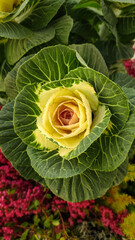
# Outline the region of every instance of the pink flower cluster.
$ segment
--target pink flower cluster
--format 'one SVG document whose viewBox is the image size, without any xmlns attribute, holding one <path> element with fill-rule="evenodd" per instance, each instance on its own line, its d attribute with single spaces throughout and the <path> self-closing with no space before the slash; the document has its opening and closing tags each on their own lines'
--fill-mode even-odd
<svg viewBox="0 0 135 240">
<path fill-rule="evenodd" d="M 52 201 L 52 209 L 54 213 L 57 209 L 58 209 L 63 212 L 65 212 L 69 213 L 69 216 L 68 221 L 70 225 L 70 226 L 74 226 L 75 222 L 76 220 L 78 224 L 79 223 L 80 223 L 88 217 L 91 212 L 92 215 L 92 210 L 94 209 L 95 205 L 95 201 L 93 200 L 89 200 L 77 203 L 67 202 L 63 200 L 62 200 L 56 196 L 55 196 Z"/>
<path fill-rule="evenodd" d="M 129 59 L 127 60 L 126 60 L 123 62 L 126 69 L 129 75 L 135 78 L 135 59 Z"/>
<path fill-rule="evenodd" d="M 101 215 L 101 221 L 103 225 L 104 226 L 108 227 L 112 230 L 111 231 L 118 235 L 124 236 L 124 234 L 122 232 L 120 227 L 119 227 L 121 223 L 122 223 L 124 218 L 128 215 L 128 212 L 125 210 L 118 214 L 118 215 L 116 214 L 110 209 L 104 206 L 100 206 L 99 210 Z"/>
<path fill-rule="evenodd" d="M 12 166 L 9 161 L 5 158 L 0 149 L 0 220 L 1 218 L 0 225 L 0 236 L 4 236 L 4 240 L 9 240 L 14 231 L 16 225 L 19 225 L 22 220 L 20 221 L 23 217 L 26 221 L 31 214 L 35 214 L 39 213 L 40 209 L 29 209 L 34 200 L 38 200 L 40 202 L 44 195 L 43 188 L 42 186 L 32 181 L 24 180 L 19 174 Z M 10 222 L 10 225 L 11 223 L 12 227 L 8 227 Z"/>
</svg>

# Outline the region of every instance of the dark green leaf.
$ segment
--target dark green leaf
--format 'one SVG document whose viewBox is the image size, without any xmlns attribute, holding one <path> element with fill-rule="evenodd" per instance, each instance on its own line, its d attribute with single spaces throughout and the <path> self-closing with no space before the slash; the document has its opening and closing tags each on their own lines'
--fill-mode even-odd
<svg viewBox="0 0 135 240">
<path fill-rule="evenodd" d="M 36 55 L 21 66 L 18 72 L 17 82 L 17 86 L 20 91 L 25 85 L 33 83 L 37 83 L 41 82 L 45 83 L 54 80 L 61 80 L 69 71 L 82 65 L 78 59 L 77 60 L 76 52 L 73 50 L 69 48 L 64 46 L 58 45 L 59 46 L 48 47 L 43 49 Z"/>
<path fill-rule="evenodd" d="M 134 33 L 135 33 L 135 17 L 128 17 L 122 18 L 122 17 L 118 19 L 117 29 L 119 33 L 119 34 L 124 35 L 128 35 Z"/>
<path fill-rule="evenodd" d="M 102 73 L 107 76 L 108 76 L 108 70 L 105 62 L 101 54 L 95 46 L 91 44 L 87 44 L 87 43 L 85 44 L 78 44 L 70 45 L 71 48 L 76 50 L 80 55 L 86 63 L 88 67 L 89 67 L 97 71 Z"/>
<path fill-rule="evenodd" d="M 26 151 L 26 147 L 27 147 L 16 134 L 14 130 L 13 123 L 13 110 L 14 102 L 11 102 L 4 106 L 0 112 L 0 146 L 3 153 L 9 161 L 11 161 L 12 164 L 15 169 L 23 176 L 27 179 L 33 179 L 36 181 L 41 182 L 41 184 L 45 184 L 45 181 L 35 172 L 31 166 L 29 157 L 28 156 Z"/>
<path fill-rule="evenodd" d="M 73 19 L 69 16 L 66 15 L 62 17 L 54 21 L 54 22 L 50 25 L 54 27 L 55 31 L 55 37 L 59 43 L 66 44 L 68 44 L 68 40 L 70 32 L 73 26 Z"/>
<path fill-rule="evenodd" d="M 93 199 L 98 198 L 104 195 L 106 191 L 110 188 L 115 177 L 116 173 L 115 171 L 106 173 L 107 172 L 94 171 L 87 169 L 86 171 L 79 175 L 70 178 L 64 179 L 55 179 L 49 180 L 51 179 L 46 179 L 46 182 L 51 191 L 56 195 L 62 198 L 67 201 L 76 202 L 81 202 L 81 201 Z"/>
<path fill-rule="evenodd" d="M 111 79 L 122 87 L 129 88 L 134 88 L 135 90 L 135 78 L 132 77 L 127 74 L 124 74 L 120 72 L 116 72 L 110 76 Z"/>
<path fill-rule="evenodd" d="M 117 173 L 113 183 L 113 187 L 114 185 L 118 185 L 124 180 L 122 179 L 126 176 L 128 168 L 128 158 L 126 158 L 126 159 L 117 169 Z"/>
<path fill-rule="evenodd" d="M 28 230 L 27 228 L 21 236 L 20 240 L 26 240 L 29 232 L 29 228 Z"/>
<path fill-rule="evenodd" d="M 16 95 L 17 97 L 18 91 L 18 90 L 16 86 L 16 80 L 18 68 L 26 61 L 32 56 L 28 56 L 23 58 L 13 67 L 13 68 L 7 75 L 5 78 L 4 82 L 5 84 L 5 90 L 8 96 L 11 100 L 15 99 Z"/>
<path fill-rule="evenodd" d="M 42 0 L 38 1 L 37 0 L 37 4 L 32 11 L 32 12 L 29 17 L 27 17 L 23 23 L 24 24 L 30 28 L 34 30 L 42 29 L 43 28 L 47 26 L 48 24 L 56 14 L 57 13 L 59 9 L 65 1 L 66 0 L 50 0 L 48 1 Z"/>
<path fill-rule="evenodd" d="M 5 78 L 7 74 L 11 69 L 11 65 L 10 67 L 9 64 L 5 61 L 7 60 L 4 60 L 0 70 L 0 91 L 6 92 L 5 91 Z"/>
<path fill-rule="evenodd" d="M 97 148 L 98 150 L 98 157 L 94 160 L 92 164 L 91 169 L 96 169 L 100 170 L 109 171 L 116 168 L 121 164 L 123 163 L 127 156 L 132 144 L 135 137 L 135 109 L 130 115 L 129 119 L 123 129 L 121 129 L 118 133 L 111 136 L 103 135 L 92 145 L 93 151 L 93 156 L 95 156 L 95 152 L 97 155 Z"/>
<path fill-rule="evenodd" d="M 32 36 L 32 31 L 29 29 L 20 24 L 18 24 L 14 22 L 10 22 L 6 23 L 0 23 L 0 36 L 4 38 L 13 39 L 23 39 L 30 36 L 31 34 Z"/>
<path fill-rule="evenodd" d="M 133 47 L 133 43 L 131 42 L 124 44 L 119 42 L 119 45 L 116 45 L 116 42 L 112 40 L 111 41 L 99 42 L 96 45 L 99 50 L 104 58 L 108 66 L 109 65 L 115 63 L 119 60 L 124 59 L 128 59 L 133 57 L 134 52 Z"/>
<path fill-rule="evenodd" d="M 34 33 L 29 37 L 25 39 L 15 40 L 8 40 L 8 41 L 5 45 L 5 52 L 6 58 L 9 64 L 13 65 L 14 64 L 24 55 L 31 49 L 35 47 L 44 43 L 48 42 L 53 39 L 55 35 L 55 31 L 54 28 L 50 27 L 46 28 L 36 32 L 32 32 Z"/>
</svg>

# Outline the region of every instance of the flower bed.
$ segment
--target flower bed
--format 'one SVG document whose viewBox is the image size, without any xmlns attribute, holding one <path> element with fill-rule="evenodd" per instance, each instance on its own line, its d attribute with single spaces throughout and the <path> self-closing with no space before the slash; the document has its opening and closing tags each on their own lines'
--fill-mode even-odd
<svg viewBox="0 0 135 240">
<path fill-rule="evenodd" d="M 77 235 L 89 236 L 93 233 L 99 236 L 102 231 L 102 236 L 110 236 L 107 234 L 111 233 L 117 239 L 123 239 L 120 237 L 125 236 L 120 225 L 125 226 L 128 213 L 125 208 L 116 213 L 112 209 L 107 207 L 107 201 L 112 198 L 107 196 L 105 201 L 104 198 L 96 201 L 94 200 L 90 200 L 78 203 L 67 202 L 55 196 L 46 190 L 39 184 L 38 184 L 33 181 L 24 180 L 12 166 L 10 162 L 5 158 L 0 151 L 0 214 L 1 218 L 0 227 L 0 236 L 7 240 L 14 239 L 18 239 L 22 236 L 28 235 L 30 239 L 34 239 L 34 235 L 38 239 L 47 236 L 47 239 L 64 239 L 79 239 Z M 93 223 L 96 227 L 90 233 L 88 230 L 93 229 L 93 225 L 87 225 Z M 81 232 L 84 227 L 85 231 L 85 235 Z M 112 203 L 116 203 L 114 199 Z"/>
</svg>

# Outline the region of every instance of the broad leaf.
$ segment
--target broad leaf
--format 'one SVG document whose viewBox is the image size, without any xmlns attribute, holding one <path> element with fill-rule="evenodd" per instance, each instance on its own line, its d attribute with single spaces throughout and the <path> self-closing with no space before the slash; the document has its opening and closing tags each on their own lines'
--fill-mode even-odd
<svg viewBox="0 0 135 240">
<path fill-rule="evenodd" d="M 5 78 L 8 73 L 11 69 L 11 65 L 10 67 L 9 64 L 5 61 L 7 60 L 4 60 L 0 70 L 0 91 L 6 92 L 5 91 Z"/>
<path fill-rule="evenodd" d="M 95 169 L 100 170 L 109 171 L 118 167 L 126 158 L 130 149 L 132 144 L 135 137 L 135 109 L 130 115 L 129 119 L 123 129 L 121 129 L 118 133 L 111 136 L 103 135 L 92 145 L 93 156 L 95 156 L 95 153 L 99 155 L 97 157 L 93 162 L 91 169 Z M 98 150 L 98 154 L 97 152 Z"/>
<path fill-rule="evenodd" d="M 127 74 L 125 74 L 120 72 L 116 72 L 110 76 L 111 79 L 122 87 L 129 88 L 134 88 L 135 90 L 135 78 L 132 77 Z"/>
<path fill-rule="evenodd" d="M 5 86 L 5 90 L 8 96 L 11 100 L 15 99 L 16 95 L 17 97 L 18 91 L 18 90 L 16 86 L 16 80 L 18 68 L 26 61 L 32 56 L 28 56 L 23 58 L 13 67 L 13 68 L 7 75 L 4 80 Z"/>
<path fill-rule="evenodd" d="M 107 2 L 103 0 L 101 0 L 101 4 L 103 13 L 103 15 L 105 19 L 112 27 L 112 28 L 116 26 L 117 22 L 117 19 L 113 11 L 110 7 L 108 3 L 107 5 Z"/>
<path fill-rule="evenodd" d="M 35 83 L 41 82 L 44 83 L 49 82 L 55 80 L 61 80 L 69 71 L 82 65 L 78 59 L 75 51 L 67 47 L 58 45 L 59 46 L 48 47 L 43 49 L 36 55 L 28 61 L 22 65 L 18 72 L 17 82 L 17 86 L 20 91 L 25 85 Z"/>
<path fill-rule="evenodd" d="M 90 7 L 93 8 L 91 7 L 96 8 L 99 9 L 97 10 L 101 9 L 101 5 L 96 1 L 92 0 L 94 1 L 90 0 L 81 0 L 79 3 L 74 6 L 74 9 L 83 8 Z"/>
<path fill-rule="evenodd" d="M 54 194 L 62 198 L 67 201 L 76 202 L 98 198 L 105 194 L 105 193 L 112 185 L 114 179 L 116 175 L 116 171 L 112 172 L 105 173 L 107 172 L 94 171 L 87 169 L 86 171 L 79 175 L 70 178 L 64 179 L 46 179 L 46 181 L 47 185 Z"/>
<path fill-rule="evenodd" d="M 29 157 L 28 156 L 26 151 L 26 147 L 27 147 L 22 141 L 16 134 L 14 130 L 13 123 L 13 108 L 14 102 L 11 102 L 4 106 L 0 112 L 0 146 L 3 153 L 8 160 L 11 161 L 12 164 L 15 169 L 20 172 L 21 175 L 27 179 L 33 179 L 33 180 L 41 182 L 43 185 L 45 182 L 34 170 L 31 166 Z"/>
<path fill-rule="evenodd" d="M 32 166 L 38 174 L 44 178 L 51 178 L 49 179 L 58 178 L 64 178 L 71 177 L 83 172 L 84 171 L 89 167 L 91 163 L 85 152 L 76 158 L 69 160 L 63 158 L 59 155 L 58 150 L 47 151 L 43 150 L 38 150 L 34 148 L 30 147 L 28 147 L 27 150 L 27 152 L 31 160 L 31 164 Z"/>
<path fill-rule="evenodd" d="M 108 70 L 105 62 L 101 54 L 95 46 L 91 44 L 85 43 L 87 44 L 78 44 L 70 45 L 71 48 L 76 50 L 80 55 L 86 63 L 88 66 L 88 67 L 92 68 L 97 71 L 102 73 L 107 76 L 108 76 Z"/>
<path fill-rule="evenodd" d="M 130 107 L 132 109 L 134 109 L 135 105 L 135 89 L 134 88 L 130 88 L 122 87 L 122 89 L 125 94 L 129 100 L 130 104 L 131 104 Z"/>
<path fill-rule="evenodd" d="M 68 45 L 66 44 L 68 44 L 68 40 L 70 32 L 73 26 L 73 20 L 70 16 L 66 15 L 65 16 L 61 16 L 63 17 L 56 19 L 53 23 L 52 21 L 51 26 L 53 26 L 55 30 L 55 38 L 58 42 L 59 43 Z"/>
<path fill-rule="evenodd" d="M 41 0 L 36 2 L 38 3 L 37 4 L 32 11 L 30 15 L 30 16 L 27 17 L 23 23 L 24 24 L 34 30 L 37 30 L 46 27 L 48 24 L 56 14 L 57 13 L 59 9 L 65 1 L 66 0 L 51 0 L 47 1 Z"/>
<path fill-rule="evenodd" d="M 126 159 L 117 169 L 117 173 L 113 183 L 113 186 L 118 185 L 122 182 L 124 177 L 126 176 L 128 168 L 128 158 L 126 158 Z"/>
<path fill-rule="evenodd" d="M 6 58 L 9 64 L 13 65 L 14 64 L 24 55 L 31 49 L 35 47 L 44 43 L 48 42 L 53 39 L 55 35 L 55 31 L 54 28 L 50 27 L 46 28 L 36 32 L 33 32 L 33 34 L 27 38 L 26 39 L 14 40 L 8 40 L 8 41 L 5 45 L 5 52 Z"/>
<path fill-rule="evenodd" d="M 125 18 L 120 17 L 118 20 L 117 29 L 119 33 L 119 34 L 124 35 L 128 35 L 134 33 L 135 33 L 135 17 L 123 17 Z"/>
<path fill-rule="evenodd" d="M 92 0 L 80 0 L 82 1 L 78 1 L 80 2 L 78 3 L 72 8 L 76 10 L 77 9 L 87 8 L 88 9 L 100 15 L 102 15 L 102 12 L 100 3 L 99 3 L 95 0 L 90 1 Z"/>
<path fill-rule="evenodd" d="M 128 3 L 135 4 L 135 0 L 108 0 L 106 1 L 113 2 L 126 3 Z"/>
<path fill-rule="evenodd" d="M 119 60 L 124 59 L 128 59 L 133 57 L 134 52 L 133 47 L 133 43 L 131 42 L 126 43 L 128 44 L 124 44 L 120 42 L 119 41 L 119 45 L 116 45 L 116 42 L 112 40 L 110 41 L 105 41 L 103 42 L 99 41 L 96 45 L 99 50 L 104 58 L 108 66 L 109 65 L 115 63 Z"/>
<path fill-rule="evenodd" d="M 29 29 L 20 24 L 14 23 L 16 22 L 11 22 L 7 23 L 0 23 L 0 36 L 4 38 L 13 39 L 23 39 L 30 36 L 31 34 L 32 36 L 32 31 Z"/>
</svg>

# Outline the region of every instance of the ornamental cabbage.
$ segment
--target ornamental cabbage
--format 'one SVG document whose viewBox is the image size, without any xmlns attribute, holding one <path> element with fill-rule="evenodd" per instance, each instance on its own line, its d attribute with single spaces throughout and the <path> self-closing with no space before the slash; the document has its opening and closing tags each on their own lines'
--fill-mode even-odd
<svg viewBox="0 0 135 240">
<path fill-rule="evenodd" d="M 126 174 L 127 170 L 128 160 L 127 156 L 135 136 L 135 114 L 134 107 L 130 106 L 127 98 L 120 87 L 106 76 L 108 73 L 104 62 L 99 52 L 92 48 L 97 55 L 95 64 L 94 58 L 88 58 L 89 52 L 86 51 L 86 45 L 74 45 L 69 47 L 58 45 L 45 48 L 22 64 L 18 70 L 16 82 L 18 93 L 15 99 L 3 107 L 0 113 L 0 142 L 1 148 L 6 157 L 10 160 L 15 168 L 27 179 L 33 179 L 48 187 L 56 195 L 68 201 L 77 202 L 89 199 L 94 199 L 104 195 L 109 188 L 120 183 Z"/>
</svg>

